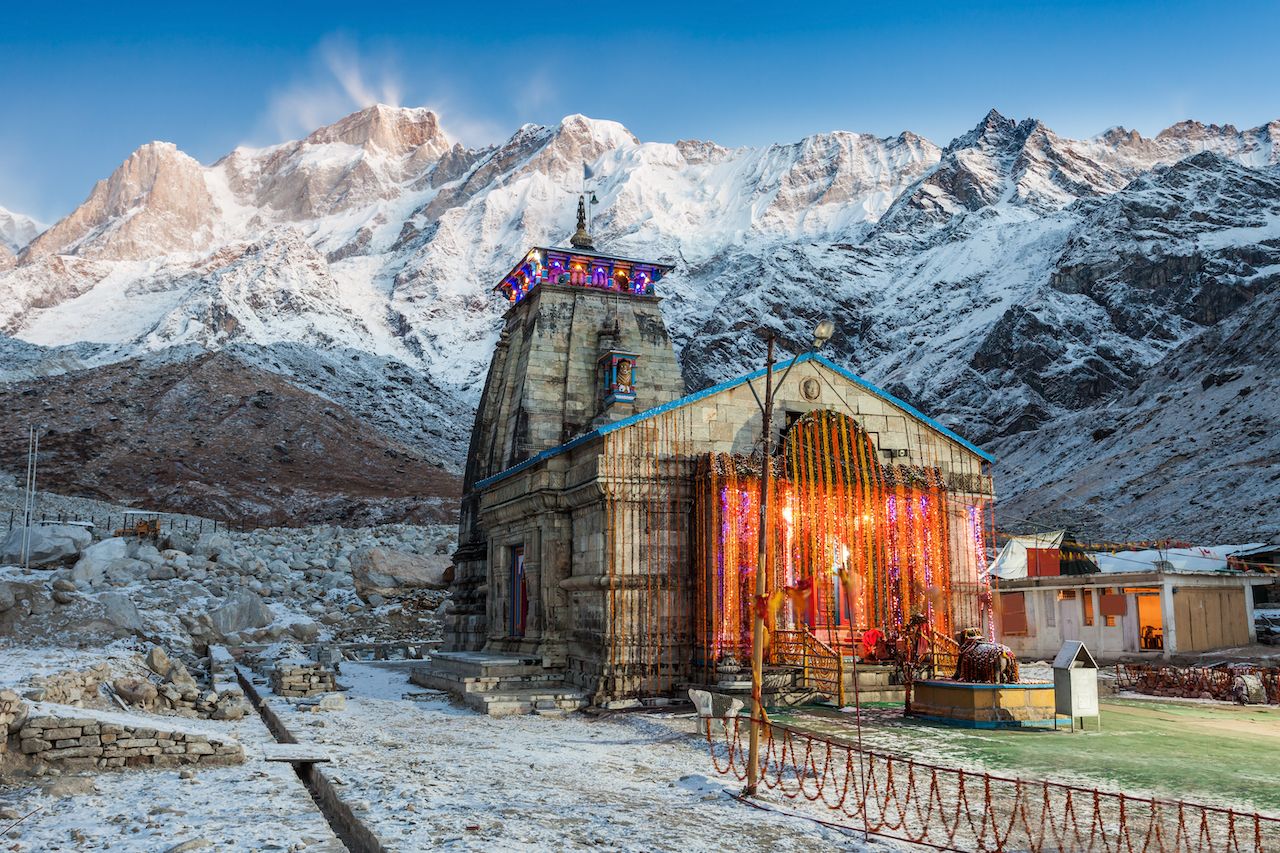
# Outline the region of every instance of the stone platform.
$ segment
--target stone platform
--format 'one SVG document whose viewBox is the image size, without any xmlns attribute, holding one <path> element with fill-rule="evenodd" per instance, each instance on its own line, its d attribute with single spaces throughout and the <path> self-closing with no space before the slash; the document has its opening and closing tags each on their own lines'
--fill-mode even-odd
<svg viewBox="0 0 1280 853">
<path fill-rule="evenodd" d="M 543 667 L 541 659 L 482 652 L 435 652 L 425 666 L 411 670 L 410 680 L 413 684 L 447 692 L 474 708 L 493 716 L 538 713 L 562 713 L 581 709 L 588 704 L 586 691 L 566 683 L 560 671 Z"/>
<path fill-rule="evenodd" d="M 1056 716 L 1054 684 L 1050 683 L 984 684 L 937 680 L 915 681 L 910 716 L 922 719 L 978 729 L 1045 727 L 1070 724 L 1070 718 Z"/>
</svg>

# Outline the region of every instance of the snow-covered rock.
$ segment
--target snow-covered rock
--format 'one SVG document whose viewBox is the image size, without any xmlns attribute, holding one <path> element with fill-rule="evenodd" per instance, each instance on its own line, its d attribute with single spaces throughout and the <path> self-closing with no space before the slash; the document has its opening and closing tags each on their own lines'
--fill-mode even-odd
<svg viewBox="0 0 1280 853">
<path fill-rule="evenodd" d="M 15 527 L 11 530 L 0 547 L 0 564 L 21 564 L 25 539 L 29 565 L 33 567 L 51 566 L 68 561 L 92 542 L 92 534 L 85 527 L 58 524 L 54 525 L 36 525 L 29 528 Z"/>
<path fill-rule="evenodd" d="M 272 616 L 260 597 L 249 591 L 241 591 L 228 596 L 223 604 L 210 612 L 209 616 L 213 627 L 220 635 L 227 636 L 251 628 L 258 628 L 271 624 Z"/>
<path fill-rule="evenodd" d="M 0 258 L 6 253 L 11 259 L 37 236 L 46 227 L 31 217 L 17 213 L 0 206 Z"/>
<path fill-rule="evenodd" d="M 448 555 L 425 555 L 402 552 L 380 547 L 363 550 L 354 555 L 351 561 L 351 573 L 357 593 L 366 601 L 375 595 L 385 598 L 395 598 L 418 589 L 446 589 L 452 580 L 452 560 Z"/>
<path fill-rule="evenodd" d="M 84 549 L 72 570 L 72 580 L 79 584 L 92 586 L 100 583 L 105 577 L 107 569 L 115 561 L 127 559 L 129 550 L 129 541 L 121 537 L 113 537 L 96 543 Z"/>
</svg>

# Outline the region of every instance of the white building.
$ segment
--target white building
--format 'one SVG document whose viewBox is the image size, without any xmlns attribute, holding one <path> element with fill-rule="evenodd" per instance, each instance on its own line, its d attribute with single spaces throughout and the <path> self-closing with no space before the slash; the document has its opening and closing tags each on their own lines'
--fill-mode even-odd
<svg viewBox="0 0 1280 853">
<path fill-rule="evenodd" d="M 1052 658 L 1065 641 L 1080 640 L 1100 659 L 1142 656 L 1169 658 L 1173 655 L 1244 646 L 1255 642 L 1253 586 L 1271 583 L 1268 576 L 1228 569 L 1226 556 L 1241 546 L 1210 549 L 1174 549 L 1089 555 L 1101 570 L 1088 574 L 1009 577 L 1008 565 L 1000 569 L 1006 576 L 997 580 L 1002 640 L 1023 658 Z"/>
</svg>

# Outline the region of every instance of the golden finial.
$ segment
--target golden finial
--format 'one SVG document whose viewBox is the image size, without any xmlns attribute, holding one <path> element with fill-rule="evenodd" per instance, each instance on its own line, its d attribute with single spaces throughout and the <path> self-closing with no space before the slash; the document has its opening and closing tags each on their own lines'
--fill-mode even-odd
<svg viewBox="0 0 1280 853">
<path fill-rule="evenodd" d="M 577 208 L 577 229 L 570 241 L 571 245 L 577 248 L 586 249 L 590 250 L 594 248 L 593 241 L 586 228 L 586 209 L 585 196 L 580 195 Z"/>
</svg>

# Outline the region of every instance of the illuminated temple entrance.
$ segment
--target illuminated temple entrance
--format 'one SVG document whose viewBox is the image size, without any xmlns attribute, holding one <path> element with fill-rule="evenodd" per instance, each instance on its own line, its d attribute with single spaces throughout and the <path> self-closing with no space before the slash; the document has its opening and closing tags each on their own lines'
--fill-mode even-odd
<svg viewBox="0 0 1280 853">
<path fill-rule="evenodd" d="M 913 613 L 923 614 L 930 629 L 949 636 L 957 625 L 982 625 L 976 553 L 958 565 L 951 555 L 956 542 L 982 547 L 982 514 L 951 493 L 937 468 L 881 464 L 872 438 L 852 417 L 828 410 L 816 410 L 795 421 L 783 435 L 781 453 L 775 458 L 768 523 L 770 540 L 767 588 L 773 591 L 767 613 L 775 631 L 808 631 L 828 646 L 845 654 L 875 654 L 862 639 L 898 633 Z M 760 459 L 720 453 L 704 456 L 698 475 L 697 505 L 698 553 L 698 656 L 705 665 L 733 657 L 742 662 L 750 658 L 755 576 L 759 555 Z"/>
</svg>

